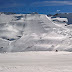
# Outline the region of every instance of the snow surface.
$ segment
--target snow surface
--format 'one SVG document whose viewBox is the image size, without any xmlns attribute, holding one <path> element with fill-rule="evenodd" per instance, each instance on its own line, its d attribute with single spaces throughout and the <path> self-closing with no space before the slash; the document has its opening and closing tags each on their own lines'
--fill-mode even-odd
<svg viewBox="0 0 72 72">
<path fill-rule="evenodd" d="M 72 57 L 71 59 L 72 53 L 72 27 L 71 22 L 72 24 L 71 17 L 72 13 L 68 14 L 61 14 L 51 17 L 46 16 L 48 15 L 38 14 L 7 14 L 1 13 L 0 16 L 0 53 L 0 72 L 72 72 Z M 58 50 L 58 52 L 54 52 L 57 50 Z M 68 25 L 69 24 L 71 25 Z M 68 51 L 70 52 L 67 52 Z"/>
<path fill-rule="evenodd" d="M 21 52 L 17 53 L 1 53 L 0 56 L 0 72 L 72 72 L 72 56 L 71 58 L 72 54 L 72 53 L 68 52 L 61 52 L 63 51 L 59 52 L 55 52 L 51 51 L 52 52 L 46 51 L 41 51 L 35 52 L 37 51 L 34 51 L 30 52 L 23 52 L 19 53 Z"/>
<path fill-rule="evenodd" d="M 71 16 L 70 14 L 66 14 L 66 17 L 65 18 L 61 18 L 57 16 L 56 17 L 56 18 L 46 16 L 48 15 L 38 14 L 12 14 L 8 15 L 4 14 L 0 14 L 0 52 L 17 52 L 32 51 L 55 51 L 56 49 L 60 51 L 72 51 L 72 25 L 67 26 L 69 25 L 66 24 L 70 21 L 67 19 Z M 63 17 L 63 14 L 62 15 Z M 65 17 L 65 14 L 64 15 Z"/>
</svg>

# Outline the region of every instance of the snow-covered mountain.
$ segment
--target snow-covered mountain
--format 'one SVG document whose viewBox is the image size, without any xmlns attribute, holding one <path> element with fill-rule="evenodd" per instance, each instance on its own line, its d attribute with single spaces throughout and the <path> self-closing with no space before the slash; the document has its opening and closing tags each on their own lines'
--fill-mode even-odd
<svg viewBox="0 0 72 72">
<path fill-rule="evenodd" d="M 72 24 L 72 17 L 71 19 L 72 13 L 69 14 L 60 14 L 49 17 L 47 15 L 39 14 L 9 14 L 11 15 L 5 14 L 0 14 L 0 52 L 16 52 L 31 51 L 53 51 L 57 50 L 64 51 L 72 51 L 72 27 L 71 22 Z"/>
</svg>

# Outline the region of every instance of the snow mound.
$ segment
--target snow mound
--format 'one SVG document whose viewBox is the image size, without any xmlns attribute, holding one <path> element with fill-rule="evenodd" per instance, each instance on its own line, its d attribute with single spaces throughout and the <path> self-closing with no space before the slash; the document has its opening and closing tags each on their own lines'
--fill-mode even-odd
<svg viewBox="0 0 72 72">
<path fill-rule="evenodd" d="M 53 51 L 57 50 L 64 51 L 72 51 L 72 27 L 70 24 L 69 26 L 66 24 L 71 23 L 71 20 L 68 20 L 70 16 L 70 14 L 65 14 L 67 15 L 63 14 L 65 15 L 62 14 L 55 16 L 57 18 L 51 17 L 46 16 L 48 15 L 38 14 L 9 14 L 11 15 L 4 14 L 0 14 L 0 52 L 17 52 L 32 51 Z M 59 17 L 64 16 L 61 18 Z M 65 26 L 66 25 L 68 26 Z"/>
<path fill-rule="evenodd" d="M 68 24 L 72 24 L 72 13 L 61 13 L 59 14 L 55 14 L 53 17 L 53 18 L 58 17 L 63 18 L 67 18 L 68 20 Z"/>
</svg>

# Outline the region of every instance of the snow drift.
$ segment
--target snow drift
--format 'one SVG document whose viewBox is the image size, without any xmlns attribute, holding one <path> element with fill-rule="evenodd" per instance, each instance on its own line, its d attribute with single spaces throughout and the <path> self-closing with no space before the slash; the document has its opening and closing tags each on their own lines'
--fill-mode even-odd
<svg viewBox="0 0 72 72">
<path fill-rule="evenodd" d="M 66 51 L 72 51 L 72 25 L 67 25 L 72 23 L 71 18 L 71 16 L 72 14 L 66 14 L 65 16 L 65 14 L 53 16 L 54 17 L 48 17 L 47 15 L 39 14 L 9 14 L 11 15 L 4 14 L 0 14 L 0 52 L 16 52 L 31 51 L 51 51 L 55 50 Z M 63 16 L 62 17 L 62 18 L 59 17 Z"/>
</svg>

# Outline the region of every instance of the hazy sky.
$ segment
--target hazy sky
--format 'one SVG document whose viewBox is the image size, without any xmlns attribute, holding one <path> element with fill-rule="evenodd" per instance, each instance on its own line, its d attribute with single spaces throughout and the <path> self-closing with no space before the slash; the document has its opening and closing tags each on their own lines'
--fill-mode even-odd
<svg viewBox="0 0 72 72">
<path fill-rule="evenodd" d="M 52 13 L 63 12 L 72 12 L 72 0 L 0 0 L 0 11 L 3 12 L 10 12 L 23 13 L 27 13 L 36 12 L 46 14 L 50 14 L 48 13 L 52 14 L 50 13 L 54 14 Z"/>
</svg>

